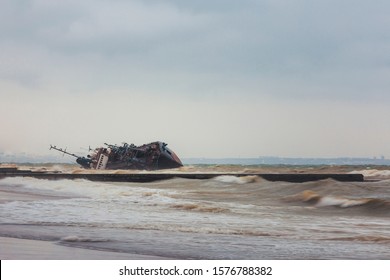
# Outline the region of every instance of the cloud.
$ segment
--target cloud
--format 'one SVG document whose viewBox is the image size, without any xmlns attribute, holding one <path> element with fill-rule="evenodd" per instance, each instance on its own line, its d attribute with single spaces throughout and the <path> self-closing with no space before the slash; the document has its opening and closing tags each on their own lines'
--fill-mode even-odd
<svg viewBox="0 0 390 280">
<path fill-rule="evenodd" d="M 274 1 L 211 1 L 52 1 L 8 1 L 1 13 L 3 56 L 18 58 L 1 68 L 3 79 L 19 79 L 21 84 L 47 84 L 60 82 L 93 90 L 97 87 L 129 87 L 156 92 L 165 86 L 167 91 L 210 94 L 217 92 L 231 92 L 244 90 L 250 94 L 267 94 L 283 98 L 293 96 L 302 98 L 321 97 L 324 92 L 311 92 L 314 87 L 328 87 L 327 95 L 349 98 L 353 94 L 358 94 L 360 98 L 386 98 L 381 88 L 387 87 L 390 62 L 389 43 L 389 21 L 384 7 L 390 5 L 383 1 L 368 4 L 364 2 L 348 1 L 322 1 L 314 3 L 302 0 L 296 2 Z M 35 63 L 34 58 L 41 61 L 39 69 L 32 67 Z M 372 87 L 369 97 L 366 91 Z"/>
<path fill-rule="evenodd" d="M 199 146 L 204 155 L 221 155 L 230 151 L 228 144 L 219 145 L 227 139 L 233 143 L 238 154 L 268 154 L 268 149 L 292 154 L 301 145 L 300 152 L 308 150 L 302 135 L 311 134 L 312 142 L 321 141 L 322 130 L 313 120 L 313 113 L 327 130 L 327 135 L 341 135 L 345 142 L 356 137 L 353 130 L 343 131 L 343 126 L 330 124 L 356 119 L 372 133 L 376 130 L 384 130 L 383 126 L 370 126 L 355 108 L 371 110 L 367 120 L 375 123 L 375 115 L 385 120 L 387 116 L 381 105 L 389 103 L 390 73 L 390 20 L 387 13 L 390 4 L 385 1 L 310 1 L 248 0 L 238 1 L 216 0 L 212 1 L 150 0 L 146 1 L 102 0 L 70 1 L 23 0 L 3 2 L 0 12 L 0 94 L 3 101 L 3 114 L 14 120 L 5 128 L 20 127 L 18 139 L 24 139 L 38 130 L 45 139 L 53 139 L 53 135 L 61 135 L 66 143 L 89 142 L 91 134 L 96 138 L 136 138 L 138 134 L 150 138 L 157 134 L 180 145 Z M 329 155 L 337 142 L 337 137 L 327 143 Z M 170 124 L 148 129 L 164 121 Z M 291 145 L 285 143 L 285 138 L 294 140 Z M 145 139 L 141 137 L 133 141 L 142 143 Z M 19 104 L 25 100 L 29 100 L 23 108 Z M 12 145 L 13 141 L 10 135 L 7 146 Z M 39 137 L 34 135 L 34 142 L 39 144 Z M 247 128 L 255 122 L 257 129 Z M 195 136 L 186 133 L 187 129 L 194 132 Z M 336 108 L 334 117 L 328 114 Z M 67 132 L 60 131 L 59 127 L 65 127 Z M 236 147 L 244 147 L 239 153 Z M 365 138 L 370 143 L 376 142 Z"/>
</svg>

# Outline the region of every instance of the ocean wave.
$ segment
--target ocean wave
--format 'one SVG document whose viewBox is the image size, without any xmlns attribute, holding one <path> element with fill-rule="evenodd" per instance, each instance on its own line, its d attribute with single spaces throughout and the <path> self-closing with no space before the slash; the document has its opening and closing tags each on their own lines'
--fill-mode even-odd
<svg viewBox="0 0 390 280">
<path fill-rule="evenodd" d="M 351 174 L 361 174 L 365 177 L 370 178 L 390 178 L 390 170 L 386 170 L 370 169 L 365 169 L 363 170 L 357 170 L 349 172 Z"/>
<path fill-rule="evenodd" d="M 257 182 L 261 179 L 257 176 L 238 176 L 226 175 L 222 175 L 214 178 L 213 180 L 224 183 L 235 184 L 244 184 Z"/>
<path fill-rule="evenodd" d="M 108 239 L 100 238 L 81 237 L 74 235 L 70 235 L 65 237 L 64 237 L 60 239 L 60 241 L 65 242 L 105 242 L 109 241 Z"/>
<path fill-rule="evenodd" d="M 372 236 L 363 235 L 359 236 L 341 237 L 332 238 L 328 238 L 324 240 L 341 241 L 353 241 L 366 242 L 383 243 L 387 244 L 390 243 L 390 237 L 384 236 Z"/>
<path fill-rule="evenodd" d="M 383 212 L 388 214 L 390 209 L 390 201 L 388 200 L 376 198 L 349 198 L 341 196 L 321 195 L 311 190 L 306 190 L 302 192 L 295 195 L 284 197 L 284 201 L 290 202 L 299 201 L 312 204 L 315 207 L 327 207 L 332 206 L 342 208 L 359 207 L 363 207 L 370 210 L 382 210 Z"/>
<path fill-rule="evenodd" d="M 266 231 L 255 228 L 229 227 L 216 227 L 193 224 L 184 225 L 178 224 L 140 224 L 138 225 L 126 226 L 125 228 L 129 230 L 148 230 L 168 232 L 194 233 L 207 234 L 227 235 L 248 236 L 263 236 L 278 237 L 288 235 L 274 230 Z"/>
<path fill-rule="evenodd" d="M 230 210 L 226 208 L 213 206 L 209 205 L 205 205 L 193 203 L 184 203 L 180 204 L 175 204 L 170 206 L 171 208 L 183 210 L 192 211 L 206 212 L 215 213 L 223 213 L 230 212 Z"/>
</svg>

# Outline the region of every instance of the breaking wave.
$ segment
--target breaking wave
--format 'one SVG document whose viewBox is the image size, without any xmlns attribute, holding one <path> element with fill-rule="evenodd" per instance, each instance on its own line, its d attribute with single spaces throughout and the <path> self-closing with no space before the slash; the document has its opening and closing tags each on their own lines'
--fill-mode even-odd
<svg viewBox="0 0 390 280">
<path fill-rule="evenodd" d="M 222 175 L 214 178 L 214 180 L 220 182 L 224 183 L 237 184 L 244 184 L 257 182 L 261 179 L 257 176 L 238 176 L 226 175 Z"/>
<path fill-rule="evenodd" d="M 365 170 L 360 170 L 349 172 L 352 174 L 362 174 L 364 177 L 369 178 L 382 178 L 380 179 L 390 178 L 390 170 L 386 170 L 370 169 L 363 169 Z"/>
<path fill-rule="evenodd" d="M 332 206 L 342 208 L 359 207 L 363 207 L 369 210 L 375 210 L 384 211 L 383 213 L 389 214 L 390 206 L 390 201 L 388 200 L 377 198 L 349 198 L 341 196 L 321 195 L 314 191 L 310 190 L 306 190 L 302 192 L 295 195 L 287 196 L 282 200 L 289 202 L 299 201 L 311 204 L 315 207 L 328 207 Z"/>
</svg>

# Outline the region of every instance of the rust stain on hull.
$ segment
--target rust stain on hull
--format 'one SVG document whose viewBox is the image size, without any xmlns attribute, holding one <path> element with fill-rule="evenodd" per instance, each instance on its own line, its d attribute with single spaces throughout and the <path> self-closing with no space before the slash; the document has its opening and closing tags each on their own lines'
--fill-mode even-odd
<svg viewBox="0 0 390 280">
<path fill-rule="evenodd" d="M 49 149 L 53 149 L 77 158 L 76 162 L 82 166 L 83 168 L 100 170 L 109 169 L 128 169 L 149 170 L 153 170 L 177 168 L 183 166 L 182 162 L 176 154 L 172 150 L 167 147 L 167 144 L 160 141 L 156 141 L 148 144 L 144 144 L 140 146 L 125 143 L 121 146 L 109 144 L 105 143 L 106 147 L 99 147 L 95 149 L 86 157 L 78 156 L 63 149 L 51 145 Z"/>
</svg>

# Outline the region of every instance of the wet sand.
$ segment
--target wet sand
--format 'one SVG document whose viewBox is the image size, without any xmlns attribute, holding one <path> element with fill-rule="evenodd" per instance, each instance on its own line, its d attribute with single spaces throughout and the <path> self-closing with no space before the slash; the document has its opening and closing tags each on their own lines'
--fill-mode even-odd
<svg viewBox="0 0 390 280">
<path fill-rule="evenodd" d="M 104 251 L 84 249 L 64 246 L 48 241 L 44 241 L 21 239 L 16 238 L 0 237 L 0 259 L 3 260 L 160 260 L 164 258 L 159 257 L 124 253 Z"/>
</svg>

